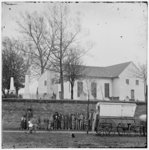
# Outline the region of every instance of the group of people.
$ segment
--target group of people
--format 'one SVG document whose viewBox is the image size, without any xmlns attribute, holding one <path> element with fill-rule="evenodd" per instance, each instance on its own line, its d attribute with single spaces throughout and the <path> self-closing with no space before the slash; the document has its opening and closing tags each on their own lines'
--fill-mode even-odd
<svg viewBox="0 0 149 150">
<path fill-rule="evenodd" d="M 69 113 L 70 114 L 64 114 L 66 115 L 56 112 L 53 115 L 53 120 L 51 124 L 51 129 L 56 130 L 61 130 L 59 129 L 64 130 L 86 130 L 86 129 L 88 126 L 90 130 L 92 127 L 91 128 L 92 123 L 90 122 L 92 122 L 91 113 L 89 116 L 89 120 L 86 114 L 85 116 L 83 113 L 77 113 L 73 114 Z M 88 125 L 89 123 L 89 127 Z"/>
<path fill-rule="evenodd" d="M 42 119 L 40 117 L 37 119 L 33 118 L 35 117 L 23 116 L 21 119 L 21 129 L 30 129 L 30 127 L 35 126 L 36 126 L 36 129 L 43 130 L 82 130 L 82 131 L 87 129 L 88 127 L 88 130 L 92 130 L 93 118 L 93 113 L 89 113 L 88 117 L 86 114 L 80 113 L 75 113 L 63 114 L 56 112 L 49 117 Z"/>
</svg>

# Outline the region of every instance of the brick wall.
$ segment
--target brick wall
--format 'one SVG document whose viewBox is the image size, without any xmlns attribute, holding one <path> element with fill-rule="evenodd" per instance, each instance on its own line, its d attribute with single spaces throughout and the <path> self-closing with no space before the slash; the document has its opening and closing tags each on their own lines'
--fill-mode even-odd
<svg viewBox="0 0 149 150">
<path fill-rule="evenodd" d="M 34 117 L 40 117 L 42 121 L 44 118 L 48 118 L 50 116 L 55 112 L 59 112 L 63 114 L 74 113 L 82 113 L 86 114 L 87 110 L 87 101 L 61 100 L 34 100 L 16 99 L 3 99 L 2 102 L 2 125 L 3 129 L 18 129 L 20 126 L 20 120 L 23 115 L 24 115 L 27 108 L 32 108 Z M 137 103 L 137 107 L 135 115 L 135 117 L 137 117 L 142 114 L 146 113 L 146 104 L 144 103 Z M 93 110 L 95 110 L 95 106 L 98 101 L 90 101 L 90 106 L 89 104 L 90 111 Z"/>
</svg>

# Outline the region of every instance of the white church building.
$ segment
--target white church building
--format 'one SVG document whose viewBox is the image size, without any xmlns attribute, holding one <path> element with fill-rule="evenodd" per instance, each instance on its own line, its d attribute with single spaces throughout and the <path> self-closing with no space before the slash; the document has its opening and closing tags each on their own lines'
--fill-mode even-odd
<svg viewBox="0 0 149 150">
<path fill-rule="evenodd" d="M 123 63 L 105 67 L 100 67 L 84 66 L 84 71 L 85 77 L 80 78 L 80 79 L 75 81 L 74 88 L 74 100 L 87 100 L 88 98 L 91 100 L 110 100 L 131 101 L 145 101 L 144 92 L 144 84 L 142 80 L 138 78 L 135 77 L 133 72 L 137 69 L 137 68 L 133 62 L 125 62 L 127 63 Z M 38 82 L 38 86 L 37 90 L 36 95 L 35 97 L 39 99 L 60 99 L 61 90 L 60 85 L 57 81 L 58 74 L 52 71 L 47 71 L 39 78 Z M 69 82 L 68 81 L 64 81 L 64 99 L 71 99 L 71 87 Z"/>
</svg>

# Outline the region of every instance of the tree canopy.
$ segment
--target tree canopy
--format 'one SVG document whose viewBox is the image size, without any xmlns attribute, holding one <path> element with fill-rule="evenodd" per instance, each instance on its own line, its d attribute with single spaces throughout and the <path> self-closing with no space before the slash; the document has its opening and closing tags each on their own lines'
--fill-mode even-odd
<svg viewBox="0 0 149 150">
<path fill-rule="evenodd" d="M 22 53 L 20 51 L 21 45 L 22 47 L 21 43 L 16 40 L 8 38 L 4 38 L 2 42 L 2 90 L 4 95 L 6 95 L 5 89 L 6 90 L 7 90 L 9 95 L 10 83 L 10 78 L 13 77 L 14 77 L 14 85 L 16 90 L 16 94 L 18 94 L 18 90 L 23 87 L 24 87 L 25 74 L 27 70 L 26 62 L 24 60 Z"/>
</svg>

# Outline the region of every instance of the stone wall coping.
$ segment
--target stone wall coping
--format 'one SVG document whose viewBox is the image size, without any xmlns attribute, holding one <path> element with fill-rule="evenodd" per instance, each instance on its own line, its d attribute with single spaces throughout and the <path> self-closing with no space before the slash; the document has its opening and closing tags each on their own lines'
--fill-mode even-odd
<svg viewBox="0 0 149 150">
<path fill-rule="evenodd" d="M 39 103 L 70 103 L 74 104 L 72 103 L 77 104 L 87 104 L 88 102 L 88 100 L 70 100 L 72 99 L 68 100 L 70 99 L 65 100 L 67 99 L 61 100 L 45 99 L 28 99 L 12 98 L 2 98 L 2 102 L 24 102 Z M 142 101 L 138 102 L 140 101 L 134 102 L 118 101 L 113 101 L 97 100 L 89 100 L 90 105 L 91 104 L 95 104 L 99 102 L 103 102 L 108 103 L 106 102 L 117 103 L 134 103 L 142 105 L 146 104 L 146 102 L 140 102 Z"/>
</svg>

